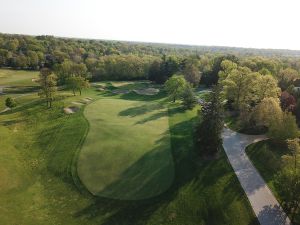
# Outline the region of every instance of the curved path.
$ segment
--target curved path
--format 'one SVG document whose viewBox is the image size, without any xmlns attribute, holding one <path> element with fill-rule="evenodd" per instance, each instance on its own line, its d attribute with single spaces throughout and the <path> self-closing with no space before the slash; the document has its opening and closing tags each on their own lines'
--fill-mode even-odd
<svg viewBox="0 0 300 225">
<path fill-rule="evenodd" d="M 245 148 L 250 144 L 266 139 L 266 137 L 262 135 L 247 135 L 238 133 L 231 130 L 225 127 L 222 134 L 223 140 L 223 145 L 224 149 L 233 168 L 240 182 L 261 225 L 291 225 L 290 221 L 263 179 L 260 175 L 247 156 L 245 152 Z"/>
</svg>

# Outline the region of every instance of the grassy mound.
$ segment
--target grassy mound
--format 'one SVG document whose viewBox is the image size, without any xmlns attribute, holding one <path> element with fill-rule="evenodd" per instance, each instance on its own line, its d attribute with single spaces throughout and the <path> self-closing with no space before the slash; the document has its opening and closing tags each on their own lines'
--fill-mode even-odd
<svg viewBox="0 0 300 225">
<path fill-rule="evenodd" d="M 110 198 L 132 200 L 149 198 L 157 195 L 165 191 L 171 184 L 174 176 L 173 161 L 171 154 L 169 127 L 167 112 L 166 108 L 156 103 L 145 104 L 143 101 L 129 101 L 117 99 L 101 99 L 87 106 L 84 113 L 90 124 L 90 129 L 82 148 L 78 161 L 78 173 L 81 180 L 88 190 L 95 195 Z"/>
</svg>

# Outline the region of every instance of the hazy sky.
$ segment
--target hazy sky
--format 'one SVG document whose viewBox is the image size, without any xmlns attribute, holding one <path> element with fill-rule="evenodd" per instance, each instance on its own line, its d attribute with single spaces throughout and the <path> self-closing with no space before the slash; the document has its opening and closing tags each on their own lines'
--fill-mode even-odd
<svg viewBox="0 0 300 225">
<path fill-rule="evenodd" d="M 106 39 L 157 42 L 187 44 L 233 46 L 242 47 L 300 49 L 300 0 L 294 0 L 177 0 L 0 0 L 0 32 L 38 35 L 45 34 L 68 37 Z"/>
</svg>

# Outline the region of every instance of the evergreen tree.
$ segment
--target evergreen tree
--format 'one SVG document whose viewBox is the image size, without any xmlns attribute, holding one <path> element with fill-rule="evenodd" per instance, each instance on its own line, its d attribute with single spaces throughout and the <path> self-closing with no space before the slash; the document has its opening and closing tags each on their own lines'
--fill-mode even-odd
<svg viewBox="0 0 300 225">
<path fill-rule="evenodd" d="M 214 86 L 211 96 L 210 102 L 206 102 L 202 107 L 201 111 L 199 113 L 200 121 L 197 127 L 196 126 L 195 142 L 197 148 L 200 152 L 202 154 L 213 156 L 220 150 L 222 144 L 222 140 L 221 133 L 224 125 L 223 118 L 223 107 L 221 103 L 221 96 L 220 94 L 221 90 L 219 86 Z"/>
<path fill-rule="evenodd" d="M 182 97 L 183 103 L 182 101 L 183 106 L 187 109 L 192 109 L 196 105 L 197 101 L 196 97 L 192 88 L 189 83 L 188 85 L 187 83 L 187 85 L 182 95 Z"/>
</svg>

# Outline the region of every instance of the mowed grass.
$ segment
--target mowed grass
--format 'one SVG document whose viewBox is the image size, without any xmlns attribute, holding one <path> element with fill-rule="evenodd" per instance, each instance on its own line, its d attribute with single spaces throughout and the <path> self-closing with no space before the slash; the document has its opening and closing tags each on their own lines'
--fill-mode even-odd
<svg viewBox="0 0 300 225">
<path fill-rule="evenodd" d="M 85 108 L 84 114 L 90 125 L 89 131 L 78 158 L 78 174 L 82 182 L 91 193 L 98 196 L 119 199 L 133 200 L 150 198 L 166 191 L 173 181 L 174 175 L 174 168 L 171 150 L 167 108 L 159 103 L 149 103 L 141 101 L 133 101 L 117 99 L 102 99 L 92 103 Z"/>
<path fill-rule="evenodd" d="M 94 87 L 84 91 L 82 96 L 68 96 L 61 92 L 65 97 L 57 99 L 52 109 L 47 109 L 44 103 L 35 95 L 23 99 L 19 98 L 19 106 L 12 111 L 0 114 L 0 169 L 1 173 L 0 204 L 0 224 L 41 225 L 94 225 L 207 225 L 241 225 L 258 224 L 250 206 L 228 162 L 225 154 L 221 154 L 220 158 L 210 161 L 199 158 L 195 152 L 193 144 L 193 129 L 197 120 L 197 109 L 184 111 L 178 103 L 172 104 L 164 101 L 166 96 L 162 92 L 157 96 L 140 96 L 133 93 L 125 95 L 115 95 L 97 92 Z M 62 114 L 62 108 L 85 97 L 91 97 L 95 100 L 111 98 L 113 102 L 117 99 L 146 102 L 151 105 L 159 102 L 168 108 L 168 114 L 171 148 L 175 170 L 174 179 L 171 186 L 164 192 L 158 196 L 149 199 L 136 201 L 117 200 L 94 196 L 90 195 L 81 184 L 76 173 L 76 163 L 80 148 L 88 130 L 88 124 L 83 114 L 84 105 L 78 113 L 71 115 Z M 1 105 L 4 99 L 0 99 Z"/>
<path fill-rule="evenodd" d="M 37 79 L 38 77 L 39 72 L 33 71 L 12 70 L 8 69 L 0 69 L 0 86 L 20 86 L 18 87 L 25 86 L 37 86 L 37 84 L 36 83 L 31 80 L 33 79 Z"/>
</svg>

